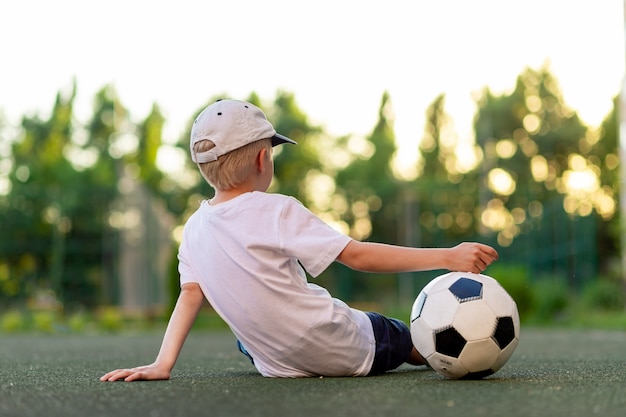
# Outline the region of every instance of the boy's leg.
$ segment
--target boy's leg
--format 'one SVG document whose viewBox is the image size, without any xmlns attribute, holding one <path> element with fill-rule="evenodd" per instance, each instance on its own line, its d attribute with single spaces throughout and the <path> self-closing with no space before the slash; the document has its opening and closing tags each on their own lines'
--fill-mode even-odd
<svg viewBox="0 0 626 417">
<path fill-rule="evenodd" d="M 421 354 L 417 351 L 415 347 L 413 347 L 409 357 L 406 362 L 412 365 L 418 366 L 423 365 L 427 365 L 426 361 Z"/>
<path fill-rule="evenodd" d="M 373 364 L 369 374 L 371 375 L 380 374 L 396 368 L 405 362 L 415 365 L 425 365 L 426 363 L 414 347 L 412 341 L 409 327 L 403 322 L 399 320 L 386 317 L 378 313 L 366 312 L 371 321 L 376 341 L 376 352 Z"/>
</svg>

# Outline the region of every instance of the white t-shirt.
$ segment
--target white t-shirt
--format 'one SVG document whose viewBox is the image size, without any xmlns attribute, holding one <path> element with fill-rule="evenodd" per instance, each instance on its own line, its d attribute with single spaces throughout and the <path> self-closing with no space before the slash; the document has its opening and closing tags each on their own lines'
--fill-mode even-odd
<svg viewBox="0 0 626 417">
<path fill-rule="evenodd" d="M 312 277 L 317 277 L 333 262 L 352 238 L 334 230 L 293 198 L 278 194 L 251 192 L 212 207 L 206 200 L 186 223 L 182 242 L 179 251 L 179 268 L 181 284 L 192 282 L 198 283 L 207 299 L 254 359 L 255 366 L 263 376 L 274 377 L 332 376 L 366 376 L 372 365 L 375 352 L 375 340 L 370 320 L 364 312 L 351 308 L 342 301 L 332 297 L 323 287 L 308 283 L 303 267 Z"/>
</svg>

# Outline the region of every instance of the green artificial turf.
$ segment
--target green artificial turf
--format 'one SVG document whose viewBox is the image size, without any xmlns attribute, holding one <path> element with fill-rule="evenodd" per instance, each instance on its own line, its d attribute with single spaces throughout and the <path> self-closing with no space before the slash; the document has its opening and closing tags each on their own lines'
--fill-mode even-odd
<svg viewBox="0 0 626 417">
<path fill-rule="evenodd" d="M 236 350 L 234 337 L 230 333 L 193 331 L 187 342 L 170 381 L 102 383 L 97 379 L 109 369 L 147 364 L 153 360 L 159 348 L 161 333 L 102 335 L 68 335 L 0 334 L 0 417 L 25 416 L 122 416 L 145 417 L 172 416 L 423 416 L 564 416 L 622 416 L 626 407 L 626 331 L 523 329 L 519 346 L 507 364 L 494 375 L 479 381 L 447 380 L 431 370 L 404 365 L 397 370 L 381 376 L 362 378 L 269 379 L 260 376 L 245 357 Z"/>
</svg>

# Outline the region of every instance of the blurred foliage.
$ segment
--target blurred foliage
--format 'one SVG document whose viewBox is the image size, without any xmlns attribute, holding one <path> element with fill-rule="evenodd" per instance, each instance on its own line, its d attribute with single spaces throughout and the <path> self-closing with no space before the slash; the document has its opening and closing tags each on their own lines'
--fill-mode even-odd
<svg viewBox="0 0 626 417">
<path fill-rule="evenodd" d="M 624 309 L 624 296 L 623 283 L 613 279 L 609 279 L 600 277 L 599 279 L 590 281 L 586 284 L 582 291 L 581 296 L 582 306 L 581 310 L 620 311 Z"/>
<path fill-rule="evenodd" d="M 531 313 L 526 321 L 539 323 L 554 322 L 561 322 L 566 321 L 567 309 L 570 304 L 570 299 L 571 295 L 570 290 L 565 281 L 559 277 L 545 277 L 533 284 L 533 292 Z"/>
<path fill-rule="evenodd" d="M 555 77 L 545 68 L 523 70 L 511 91 L 497 96 L 486 88 L 477 99 L 473 144 L 459 137 L 445 108 L 445 95 L 436 96 L 426 112 L 424 135 L 413 138 L 418 160 L 403 173 L 393 165 L 397 154 L 392 97 L 384 91 L 370 135 L 333 137 L 311 122 L 291 92 L 279 91 L 266 103 L 253 91 L 247 99 L 263 108 L 278 131 L 298 141 L 298 145 L 275 148 L 275 178 L 269 191 L 293 195 L 328 223 L 357 239 L 425 247 L 451 246 L 470 239 L 495 245 L 502 259 L 488 270 L 514 295 L 523 316 L 555 317 L 563 314 L 573 293 L 582 294 L 584 308 L 623 309 L 623 290 L 612 291 L 621 274 L 612 267 L 620 257 L 617 111 L 608 114 L 601 127 L 587 127 L 564 101 Z M 159 162 L 188 154 L 188 136 L 195 113 L 176 144 L 162 144 L 164 118 L 156 103 L 142 122 L 134 122 L 113 88 L 107 85 L 94 97 L 93 116 L 82 125 L 73 114 L 77 86 L 71 88 L 58 94 L 49 117 L 24 116 L 19 127 L 11 129 L 0 119 L 0 298 L 4 328 L 21 327 L 23 319 L 15 311 L 27 304 L 32 311 L 48 311 L 30 322 L 46 330 L 60 313 L 75 328 L 85 328 L 85 312 L 101 311 L 98 320 L 105 329 L 116 330 L 123 319 L 114 306 L 120 305 L 124 277 L 120 267 L 120 240 L 128 230 L 142 223 L 124 210 L 131 182 L 139 184 L 178 221 L 173 236 L 201 201 L 213 193 L 188 157 L 175 173 L 165 174 Z M 389 305 L 415 297 L 418 282 L 436 274 L 375 275 L 358 273 L 335 263 L 318 280 L 335 295 L 350 302 L 366 303 L 374 300 Z M 178 289 L 176 258 L 177 240 L 172 239 L 166 286 L 173 296 L 164 310 L 172 308 Z M 223 97 L 215 94 L 206 104 Z"/>
<path fill-rule="evenodd" d="M 479 107 L 476 118 L 476 142 L 481 148 L 479 211 L 483 229 L 488 227 L 495 235 L 495 243 L 504 248 L 508 258 L 518 262 L 525 260 L 534 275 L 559 274 L 585 281 L 606 268 L 618 257 L 619 238 L 608 225 L 618 224 L 617 193 L 618 160 L 614 128 L 609 130 L 607 122 L 600 128 L 591 128 L 584 125 L 573 110 L 564 103 L 557 81 L 546 67 L 536 71 L 528 69 L 519 75 L 514 92 L 494 97 L 487 89 L 478 101 Z"/>
<path fill-rule="evenodd" d="M 106 306 L 99 309 L 97 317 L 97 322 L 99 326 L 100 330 L 107 332 L 116 332 L 121 330 L 124 326 L 124 318 L 121 312 L 118 308 L 111 306 Z"/>
<path fill-rule="evenodd" d="M 3 332 L 13 333 L 25 329 L 25 322 L 23 314 L 16 310 L 11 310 L 4 313 L 1 317 L 0 326 Z"/>
</svg>

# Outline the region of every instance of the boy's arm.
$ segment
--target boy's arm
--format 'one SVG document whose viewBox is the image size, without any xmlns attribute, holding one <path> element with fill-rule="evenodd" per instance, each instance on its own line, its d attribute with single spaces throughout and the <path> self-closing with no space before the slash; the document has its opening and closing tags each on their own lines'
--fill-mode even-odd
<svg viewBox="0 0 626 417">
<path fill-rule="evenodd" d="M 101 377 L 100 381 L 112 381 L 123 380 L 128 382 L 138 380 L 152 380 L 169 379 L 172 370 L 187 336 L 204 301 L 204 296 L 198 284 L 188 283 L 183 285 L 174 310 L 171 316 L 163 339 L 159 353 L 155 361 L 149 365 L 126 369 L 118 369 L 110 372 Z"/>
<path fill-rule="evenodd" d="M 492 262 L 498 258 L 498 254 L 492 247 L 478 243 L 462 243 L 452 248 L 439 248 L 429 249 L 406 247 L 368 242 L 361 242 L 352 240 L 344 249 L 337 258 L 338 261 L 353 269 L 366 272 L 393 273 L 442 269 L 455 271 L 479 273 L 485 270 Z"/>
</svg>

